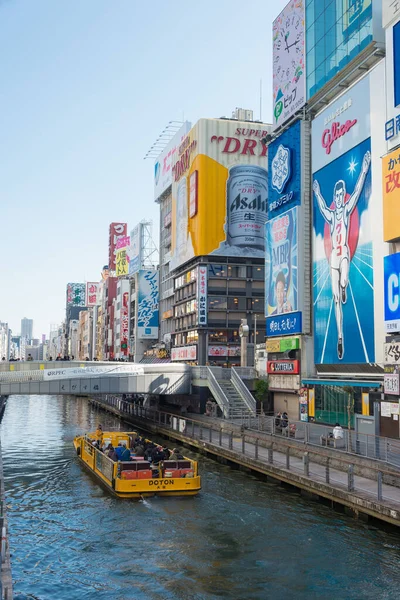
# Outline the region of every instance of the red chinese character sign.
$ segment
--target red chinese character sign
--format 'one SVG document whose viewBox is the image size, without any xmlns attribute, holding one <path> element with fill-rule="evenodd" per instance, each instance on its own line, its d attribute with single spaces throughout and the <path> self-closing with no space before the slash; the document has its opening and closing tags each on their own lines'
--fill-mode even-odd
<svg viewBox="0 0 400 600">
<path fill-rule="evenodd" d="M 88 307 L 91 306 L 95 306 L 99 305 L 100 301 L 99 300 L 99 283 L 95 282 L 87 282 L 86 285 L 86 300 L 87 300 L 86 304 Z"/>
</svg>

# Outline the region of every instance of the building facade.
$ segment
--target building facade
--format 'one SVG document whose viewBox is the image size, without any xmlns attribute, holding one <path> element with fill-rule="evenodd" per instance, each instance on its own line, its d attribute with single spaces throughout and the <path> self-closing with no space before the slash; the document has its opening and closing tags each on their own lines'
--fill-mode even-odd
<svg viewBox="0 0 400 600">
<path fill-rule="evenodd" d="M 33 336 L 33 319 L 24 318 L 22 319 L 21 320 L 21 337 L 29 341 L 32 340 Z"/>
</svg>

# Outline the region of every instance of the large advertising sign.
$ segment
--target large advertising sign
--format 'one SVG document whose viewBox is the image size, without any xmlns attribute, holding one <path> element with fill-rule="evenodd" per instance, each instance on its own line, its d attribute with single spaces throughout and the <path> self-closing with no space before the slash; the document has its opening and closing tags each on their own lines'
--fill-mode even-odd
<svg viewBox="0 0 400 600">
<path fill-rule="evenodd" d="M 268 180 L 267 173 L 267 147 L 260 141 L 269 133 L 266 125 L 236 121 L 201 119 L 188 134 L 178 149 L 177 159 L 172 168 L 172 256 L 169 268 L 174 269 L 196 256 L 206 255 L 264 257 L 264 228 L 267 212 Z M 197 176 L 192 176 L 197 170 Z"/>
<path fill-rule="evenodd" d="M 384 309 L 385 331 L 388 333 L 395 333 L 400 332 L 400 253 L 397 253 L 384 257 Z"/>
<path fill-rule="evenodd" d="M 298 233 L 297 229 L 298 215 L 298 209 L 294 208 L 268 221 L 266 225 L 266 263 L 265 267 L 266 287 L 265 302 L 266 300 L 265 315 L 269 317 L 298 311 Z"/>
<path fill-rule="evenodd" d="M 301 131 L 302 123 L 299 120 L 271 143 L 268 150 L 268 170 L 270 174 L 268 188 L 268 217 L 269 219 L 301 203 Z"/>
<path fill-rule="evenodd" d="M 274 124 L 277 128 L 304 106 L 306 99 L 305 44 L 305 0 L 291 0 L 273 23 L 273 94 Z"/>
<path fill-rule="evenodd" d="M 140 270 L 138 276 L 138 296 L 137 319 L 138 339 L 158 339 L 159 309 L 159 275 L 158 271 L 152 270 Z"/>
<path fill-rule="evenodd" d="M 400 148 L 382 158 L 383 201 L 383 217 L 384 241 L 388 242 L 400 238 Z"/>
<path fill-rule="evenodd" d="M 129 253 L 130 240 L 129 236 L 123 236 L 117 240 L 116 247 L 116 277 L 125 276 L 129 274 L 129 258 L 128 251 Z"/>
<path fill-rule="evenodd" d="M 90 307 L 92 306 L 96 306 L 100 304 L 100 284 L 96 282 L 86 282 L 86 306 Z"/>
<path fill-rule="evenodd" d="M 184 360 L 195 361 L 197 357 L 197 346 L 193 345 L 193 346 L 180 347 L 172 348 L 171 353 L 171 361 L 179 361 Z"/>
<path fill-rule="evenodd" d="M 86 287 L 85 283 L 68 283 L 67 286 L 66 297 L 67 295 L 67 305 L 78 306 L 82 306 L 82 307 L 86 306 L 86 300 L 85 295 Z"/>
<path fill-rule="evenodd" d="M 141 268 L 142 254 L 141 242 L 142 234 L 142 225 L 140 222 L 131 232 L 130 239 L 129 262 L 129 275 L 135 274 Z"/>
<path fill-rule="evenodd" d="M 172 167 L 175 163 L 178 149 L 183 139 L 190 130 L 192 124 L 186 121 L 173 137 L 168 143 L 163 151 L 158 158 L 154 166 L 154 197 L 157 199 L 172 183 Z"/>
<path fill-rule="evenodd" d="M 111 271 L 115 271 L 116 267 L 116 247 L 118 239 L 127 235 L 127 223 L 114 223 L 116 222 L 110 224 L 109 231 L 109 262 L 108 266 Z"/>
<path fill-rule="evenodd" d="M 316 364 L 363 363 L 374 363 L 374 297 L 372 228 L 370 211 L 371 191 L 371 175 L 370 106 L 369 79 L 365 78 L 318 116 L 312 125 L 314 214 L 313 225 L 313 239 L 314 343 Z"/>
<path fill-rule="evenodd" d="M 385 60 L 386 78 L 386 118 L 384 135 L 387 142 L 388 151 L 400 145 L 400 61 L 398 57 L 400 56 L 400 21 L 387 29 L 385 34 L 386 56 Z M 399 19 L 400 17 L 400 2 L 396 2 L 399 8 Z"/>
</svg>

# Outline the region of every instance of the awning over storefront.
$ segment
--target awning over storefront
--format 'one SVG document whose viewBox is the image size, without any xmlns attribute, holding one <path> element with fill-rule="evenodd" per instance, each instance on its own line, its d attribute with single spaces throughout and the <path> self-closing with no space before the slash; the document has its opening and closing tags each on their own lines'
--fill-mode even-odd
<svg viewBox="0 0 400 600">
<path fill-rule="evenodd" d="M 328 385 L 342 387 L 347 386 L 356 387 L 360 387 L 379 388 L 382 384 L 378 382 L 368 381 L 351 380 L 347 381 L 343 380 L 335 380 L 313 379 L 305 379 L 301 381 L 303 385 L 314 385 L 312 386 L 321 385 Z"/>
</svg>

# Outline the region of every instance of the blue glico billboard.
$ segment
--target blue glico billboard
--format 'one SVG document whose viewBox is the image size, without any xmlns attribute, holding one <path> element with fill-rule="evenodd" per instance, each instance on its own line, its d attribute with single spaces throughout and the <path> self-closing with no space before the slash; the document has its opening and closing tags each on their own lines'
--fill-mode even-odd
<svg viewBox="0 0 400 600">
<path fill-rule="evenodd" d="M 393 333 L 400 332 L 400 253 L 397 253 L 384 257 L 384 309 L 385 331 L 388 333 Z"/>
</svg>

